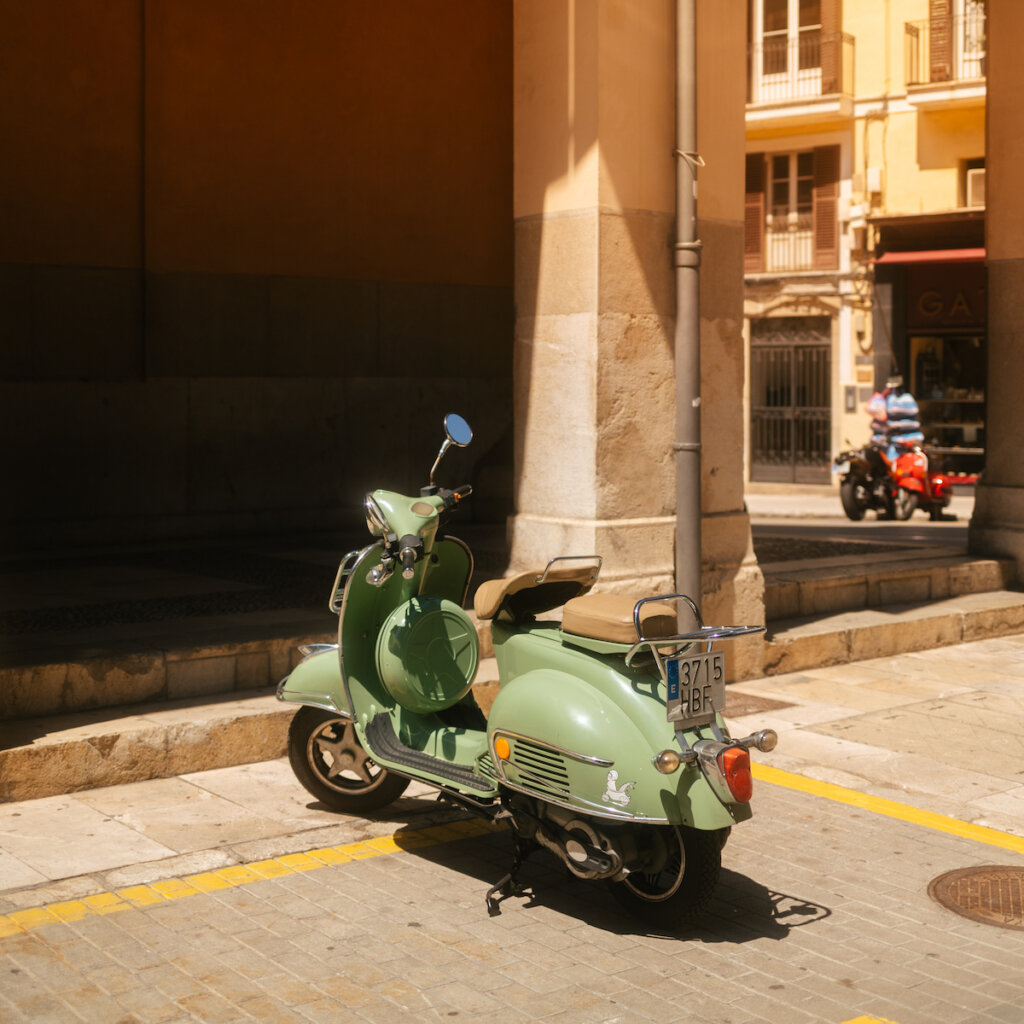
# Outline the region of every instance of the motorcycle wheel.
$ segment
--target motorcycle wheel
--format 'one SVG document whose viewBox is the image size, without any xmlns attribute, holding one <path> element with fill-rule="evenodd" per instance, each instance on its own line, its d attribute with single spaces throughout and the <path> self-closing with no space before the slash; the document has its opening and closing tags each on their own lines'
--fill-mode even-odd
<svg viewBox="0 0 1024 1024">
<path fill-rule="evenodd" d="M 900 521 L 905 521 L 911 518 L 917 505 L 917 495 L 913 492 L 906 489 L 900 486 L 894 498 L 893 509 L 893 513 L 896 519 Z"/>
<path fill-rule="evenodd" d="M 842 506 L 847 517 L 853 521 L 859 521 L 863 519 L 867 508 L 867 501 L 865 495 L 866 483 L 862 478 L 850 476 L 842 481 L 840 488 L 840 495 Z"/>
<path fill-rule="evenodd" d="M 405 791 L 411 780 L 390 773 L 372 760 L 359 742 L 352 719 L 327 711 L 303 705 L 293 717 L 288 733 L 288 753 L 291 766 L 298 780 L 311 795 L 334 810 L 360 814 L 379 809 L 391 803 Z"/>
<path fill-rule="evenodd" d="M 720 875 L 722 838 L 717 831 L 704 831 L 682 826 L 665 828 L 665 839 L 669 846 L 669 854 L 663 869 L 654 873 L 632 872 L 621 882 L 612 883 L 612 893 L 624 908 L 660 926 L 670 927 L 685 923 L 699 914 L 711 900 Z"/>
</svg>

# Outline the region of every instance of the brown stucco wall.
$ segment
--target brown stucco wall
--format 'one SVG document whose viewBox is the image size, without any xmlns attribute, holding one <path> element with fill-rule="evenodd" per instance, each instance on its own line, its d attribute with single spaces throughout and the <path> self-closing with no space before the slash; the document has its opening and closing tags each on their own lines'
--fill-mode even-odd
<svg viewBox="0 0 1024 1024">
<path fill-rule="evenodd" d="M 478 430 L 472 454 L 491 487 L 475 505 L 478 515 L 500 519 L 510 488 L 512 286 L 511 149 L 511 7 L 508 3 L 330 0 L 259 4 L 238 0 L 37 0 L 0 0 L 0 116 L 8 153 L 0 164 L 0 422 L 8 439 L 0 473 L 16 482 L 2 514 L 9 546 L 254 529 L 334 526 L 368 486 L 415 487 L 424 481 L 445 411 L 462 410 Z"/>
</svg>

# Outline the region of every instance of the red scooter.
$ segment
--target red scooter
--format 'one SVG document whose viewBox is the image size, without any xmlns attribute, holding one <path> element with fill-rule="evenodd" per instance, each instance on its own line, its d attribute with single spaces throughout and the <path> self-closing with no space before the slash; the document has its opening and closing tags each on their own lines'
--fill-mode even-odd
<svg viewBox="0 0 1024 1024">
<path fill-rule="evenodd" d="M 940 472 L 930 472 L 928 456 L 920 446 L 915 445 L 898 456 L 893 466 L 893 472 L 898 490 L 895 497 L 896 515 L 897 519 L 909 519 L 916 507 L 929 513 L 931 521 L 949 521 L 957 519 L 955 515 L 945 514 L 944 509 L 950 504 L 952 488 L 947 477 Z"/>
</svg>

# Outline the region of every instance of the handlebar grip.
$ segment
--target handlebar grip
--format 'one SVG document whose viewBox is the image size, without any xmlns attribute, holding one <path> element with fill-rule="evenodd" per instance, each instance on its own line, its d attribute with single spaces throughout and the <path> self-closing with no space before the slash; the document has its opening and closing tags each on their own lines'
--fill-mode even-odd
<svg viewBox="0 0 1024 1024">
<path fill-rule="evenodd" d="M 454 489 L 453 494 L 453 498 L 456 503 L 471 495 L 473 491 L 472 485 L 467 483 Z"/>
</svg>

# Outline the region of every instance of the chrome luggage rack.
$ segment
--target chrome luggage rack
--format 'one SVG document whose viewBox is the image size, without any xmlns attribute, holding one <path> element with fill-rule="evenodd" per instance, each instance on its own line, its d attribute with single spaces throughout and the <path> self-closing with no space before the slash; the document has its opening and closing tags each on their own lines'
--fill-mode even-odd
<svg viewBox="0 0 1024 1024">
<path fill-rule="evenodd" d="M 574 562 L 579 561 L 588 562 L 592 561 L 597 563 L 592 568 L 589 586 L 596 582 L 603 565 L 603 558 L 598 555 L 582 555 L 580 556 L 557 556 L 549 560 L 542 574 L 535 579 L 535 583 L 539 585 L 545 582 L 555 563 L 564 562 Z"/>
<path fill-rule="evenodd" d="M 630 667 L 634 658 L 646 648 L 652 656 L 662 678 L 667 686 L 667 670 L 664 662 L 680 657 L 698 643 L 706 643 L 705 654 L 711 651 L 714 641 L 764 632 L 765 626 L 705 626 L 698 605 L 687 594 L 677 593 L 666 595 L 657 595 L 641 599 L 634 607 L 634 624 L 638 639 L 625 655 L 626 666 Z M 640 623 L 640 610 L 643 605 L 652 602 L 665 602 L 673 600 L 683 600 L 689 607 L 697 623 L 697 630 L 665 637 L 644 637 Z M 662 651 L 667 647 L 675 647 L 670 652 Z"/>
</svg>

